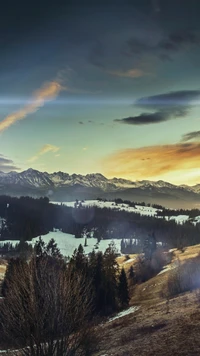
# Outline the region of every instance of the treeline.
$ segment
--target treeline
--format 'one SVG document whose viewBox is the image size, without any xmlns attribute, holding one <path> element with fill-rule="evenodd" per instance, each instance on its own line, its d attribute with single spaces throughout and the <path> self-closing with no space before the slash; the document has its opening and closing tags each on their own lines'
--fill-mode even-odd
<svg viewBox="0 0 200 356">
<path fill-rule="evenodd" d="M 120 198 L 116 198 L 115 200 L 114 198 L 114 203 L 117 204 L 126 204 L 130 206 L 131 207 L 135 207 L 137 205 L 145 207 L 152 207 L 156 209 L 166 209 L 161 205 L 157 204 L 153 204 L 142 202 L 136 202 L 128 200 L 124 200 Z M 109 200 L 101 198 L 97 198 L 98 201 L 102 201 L 105 202 L 109 201 Z"/>
<path fill-rule="evenodd" d="M 198 209 L 170 209 L 158 204 L 153 204 L 142 202 L 140 202 L 140 203 L 127 200 L 122 200 L 121 198 L 117 198 L 116 200 L 115 198 L 113 205 L 124 204 L 128 205 L 130 207 L 137 207 L 135 206 L 151 207 L 155 209 L 157 209 L 157 216 L 168 217 L 182 215 L 188 215 L 191 219 L 195 217 L 200 215 L 200 210 Z M 99 201 L 103 201 L 105 202 L 109 200 L 105 199 L 98 198 Z"/>
<path fill-rule="evenodd" d="M 22 256 L 26 258 L 32 254 L 33 250 L 32 246 L 31 244 L 24 241 L 22 241 L 18 242 L 20 243 L 14 244 L 10 242 L 1 242 L 0 240 L 0 256 L 2 257 L 6 257 L 10 258 L 11 257 Z"/>
<path fill-rule="evenodd" d="M 116 254 L 113 244 L 104 253 L 92 251 L 91 256 L 86 256 L 81 244 L 67 263 L 62 257 L 55 242 L 51 240 L 47 246 L 41 238 L 36 245 L 32 256 L 28 263 L 24 258 L 10 259 L 1 290 L 3 298 L 0 304 L 0 323 L 1 341 L 5 346 L 22 348 L 22 354 L 43 356 L 52 355 L 84 355 L 91 355 L 91 348 L 97 347 L 94 324 L 95 320 L 111 314 L 129 305 L 129 296 L 127 279 L 124 269 L 120 271 L 116 260 Z"/>
<path fill-rule="evenodd" d="M 66 233 L 72 234 L 78 238 L 82 236 L 83 231 L 87 231 L 87 235 L 96 237 L 99 242 L 102 239 L 138 239 L 141 246 L 149 233 L 154 233 L 157 241 L 172 247 L 186 246 L 200 243 L 200 224 L 194 225 L 189 222 L 179 226 L 175 221 L 169 221 L 164 218 L 159 218 L 142 215 L 124 210 L 120 211 L 110 208 L 88 207 L 81 206 L 77 208 L 68 207 L 63 205 L 59 205 L 51 204 L 47 198 L 34 199 L 29 197 L 13 198 L 6 196 L 0 196 L 0 216 L 4 219 L 1 230 L 1 240 L 19 240 L 22 242 L 30 240 L 34 237 L 46 234 L 56 228 Z"/>
</svg>

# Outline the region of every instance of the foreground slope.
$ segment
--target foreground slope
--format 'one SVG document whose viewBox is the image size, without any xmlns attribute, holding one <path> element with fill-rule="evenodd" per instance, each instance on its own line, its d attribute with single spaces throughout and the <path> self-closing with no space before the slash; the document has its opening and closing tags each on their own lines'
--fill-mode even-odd
<svg viewBox="0 0 200 356">
<path fill-rule="evenodd" d="M 200 250 L 200 245 L 195 245 L 187 248 L 184 254 L 174 249 L 174 257 L 171 263 L 160 273 L 146 282 L 136 286 L 131 289 L 131 296 L 130 306 L 138 306 L 138 310 L 113 321 L 104 323 L 101 327 L 102 339 L 100 345 L 100 349 L 94 356 L 173 356 L 200 355 L 200 340 L 199 336 L 200 322 L 200 295 L 198 290 L 192 292 L 188 292 L 171 299 L 167 303 L 162 294 L 170 269 L 176 267 L 177 257 L 184 262 L 197 256 Z M 119 257 L 118 262 L 127 270 L 130 265 L 135 263 L 134 256 L 130 256 L 132 261 L 129 263 L 123 257 Z"/>
</svg>

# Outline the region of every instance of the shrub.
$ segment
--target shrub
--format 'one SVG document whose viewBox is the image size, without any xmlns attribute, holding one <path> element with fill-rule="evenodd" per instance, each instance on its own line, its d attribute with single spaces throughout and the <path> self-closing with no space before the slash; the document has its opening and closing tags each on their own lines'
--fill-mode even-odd
<svg viewBox="0 0 200 356">
<path fill-rule="evenodd" d="M 125 255 L 125 259 L 127 262 L 130 258 L 130 255 Z"/>
<path fill-rule="evenodd" d="M 194 258 L 182 263 L 178 260 L 177 263 L 177 267 L 174 269 L 170 271 L 164 291 L 164 295 L 168 298 L 173 297 L 181 293 L 194 290 L 195 289 L 200 288 L 200 256 L 198 256 Z"/>
<path fill-rule="evenodd" d="M 93 349 L 95 337 L 90 325 L 91 311 L 91 304 L 90 291 L 91 287 L 81 274 L 72 274 L 70 270 L 66 270 L 66 266 L 62 260 L 48 257 L 33 258 L 29 263 L 19 263 L 14 265 L 13 278 L 9 277 L 9 282 L 5 291 L 5 297 L 3 301 L 0 305 L 0 323 L 4 332 L 4 339 L 8 345 L 13 347 L 22 348 L 21 353 L 23 355 L 53 356 L 70 355 L 77 355 L 86 356 L 91 355 L 91 348 Z"/>
<path fill-rule="evenodd" d="M 164 266 L 169 263 L 170 263 L 172 256 L 170 253 L 167 253 L 160 249 L 158 249 L 153 253 L 152 258 L 151 260 L 147 260 L 145 259 L 141 256 L 138 257 L 136 262 L 134 272 L 135 270 L 135 279 L 136 283 L 140 282 L 139 283 L 147 281 L 161 271 Z"/>
</svg>

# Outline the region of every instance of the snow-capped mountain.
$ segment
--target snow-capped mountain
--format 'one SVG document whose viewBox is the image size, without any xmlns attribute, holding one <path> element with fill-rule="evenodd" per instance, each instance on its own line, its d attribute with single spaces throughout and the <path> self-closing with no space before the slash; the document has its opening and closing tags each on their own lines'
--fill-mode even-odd
<svg viewBox="0 0 200 356">
<path fill-rule="evenodd" d="M 99 173 L 83 175 L 77 174 L 70 174 L 62 172 L 49 173 L 45 172 L 41 172 L 30 168 L 28 170 L 18 173 L 13 171 L 8 173 L 0 172 L 0 194 L 42 196 L 47 195 L 51 196 L 51 199 L 68 200 L 76 198 L 91 199 L 99 197 L 106 198 L 118 198 L 164 204 L 168 206 L 174 201 L 180 206 L 185 205 L 200 206 L 200 184 L 192 187 L 185 185 L 177 186 L 161 180 L 157 181 L 141 180 L 143 181 L 133 181 L 120 178 L 115 178 L 109 179 Z"/>
<path fill-rule="evenodd" d="M 131 188 L 143 188 L 143 189 L 151 187 L 154 188 L 172 188 L 177 187 L 169 183 L 162 181 L 157 181 L 157 182 L 145 180 L 136 182 L 124 179 L 118 178 L 108 179 L 100 173 L 83 175 L 75 174 L 69 175 L 68 173 L 60 172 L 51 173 L 43 172 L 38 171 L 31 168 L 27 170 L 20 173 L 13 171 L 8 173 L 0 172 L 0 185 L 4 184 L 9 185 L 18 185 L 26 187 L 40 188 L 59 187 L 71 187 L 77 185 L 85 187 L 98 188 L 104 191 L 117 190 Z"/>
</svg>

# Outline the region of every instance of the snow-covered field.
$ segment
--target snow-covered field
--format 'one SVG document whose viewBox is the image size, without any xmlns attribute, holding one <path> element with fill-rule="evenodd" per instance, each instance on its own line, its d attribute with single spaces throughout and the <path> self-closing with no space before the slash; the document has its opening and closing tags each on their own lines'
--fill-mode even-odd
<svg viewBox="0 0 200 356">
<path fill-rule="evenodd" d="M 190 215 L 179 215 L 177 216 L 173 216 L 169 217 L 168 221 L 169 220 L 175 220 L 177 224 L 182 224 L 186 222 L 187 220 L 188 222 L 189 216 Z"/>
<path fill-rule="evenodd" d="M 101 240 L 99 244 L 97 244 L 97 239 L 95 238 L 88 238 L 87 241 L 87 245 L 88 246 L 84 247 L 85 239 L 84 237 L 80 238 L 75 238 L 74 235 L 63 233 L 59 231 L 55 232 L 50 232 L 46 235 L 42 235 L 42 240 L 46 243 L 47 243 L 53 238 L 56 242 L 61 252 L 64 256 L 72 256 L 73 252 L 81 243 L 84 248 L 84 250 L 86 254 L 90 253 L 94 248 L 96 252 L 97 251 L 100 251 L 104 253 L 107 248 L 108 248 L 110 243 L 114 242 L 116 248 L 119 253 L 120 253 L 121 247 L 121 240 L 119 239 L 120 240 L 115 239 L 115 240 L 110 239 L 106 240 Z M 35 238 L 32 241 L 33 246 L 35 243 L 39 238 Z"/>
<path fill-rule="evenodd" d="M 83 202 L 81 202 L 81 203 L 83 207 L 90 207 L 95 206 L 101 208 L 109 208 L 114 209 L 118 211 L 125 211 L 130 212 L 137 213 L 144 216 L 149 216 L 153 217 L 162 218 L 162 216 L 157 215 L 157 212 L 162 211 L 162 209 L 156 209 L 156 208 L 139 205 L 135 205 L 135 207 L 131 207 L 127 204 L 122 203 L 118 204 L 114 203 L 116 202 L 109 201 L 87 200 Z M 176 215 L 178 216 L 174 216 L 166 217 L 167 220 L 173 220 L 178 224 L 182 224 L 190 220 L 195 225 L 200 222 L 200 216 L 198 216 L 193 219 L 189 219 L 189 215 Z M 69 202 L 53 202 L 53 201 L 50 203 L 61 205 L 61 204 L 70 207 L 74 207 L 76 202 L 75 201 Z"/>
<path fill-rule="evenodd" d="M 85 207 L 90 207 L 95 206 L 101 208 L 109 208 L 114 209 L 120 211 L 125 211 L 137 213 L 141 215 L 152 216 L 156 216 L 159 209 L 158 209 L 151 207 L 136 205 L 134 206 L 136 207 L 131 207 L 127 204 L 121 203 L 123 204 L 116 204 L 115 202 L 105 201 L 91 200 L 87 200 L 80 204 Z M 53 202 L 53 201 L 50 203 L 57 204 L 61 205 L 60 204 L 70 207 L 74 207 L 76 202 L 75 201 L 69 202 Z"/>
<path fill-rule="evenodd" d="M 84 248 L 84 250 L 86 254 L 90 253 L 93 249 L 96 251 L 100 251 L 104 253 L 111 243 L 114 242 L 117 252 L 120 253 L 121 249 L 121 240 L 116 239 L 114 240 L 110 239 L 106 240 L 101 240 L 99 244 L 97 244 L 97 239 L 95 238 L 87 238 L 87 245 L 88 246 L 84 247 L 85 242 L 85 238 L 84 237 L 80 238 L 75 238 L 74 235 L 69 234 L 61 232 L 62 231 L 57 231 L 53 232 L 49 232 L 48 234 L 40 236 L 45 243 L 48 243 L 52 238 L 55 240 L 60 251 L 63 256 L 69 256 L 71 257 L 75 249 L 76 249 L 81 243 Z M 17 240 L 8 240 L 0 242 L 1 243 L 11 243 L 14 247 L 19 241 Z M 29 242 L 34 246 L 37 240 L 38 242 L 39 238 L 40 237 L 37 237 L 33 239 L 32 238 L 32 242 Z"/>
</svg>

